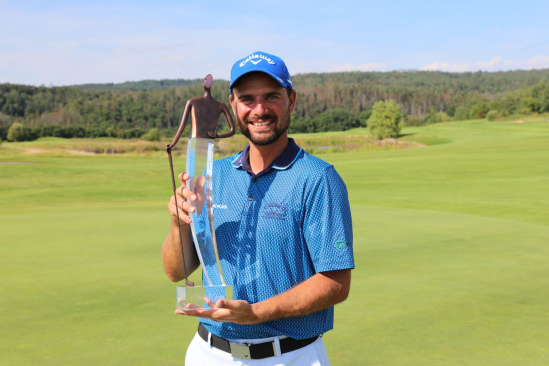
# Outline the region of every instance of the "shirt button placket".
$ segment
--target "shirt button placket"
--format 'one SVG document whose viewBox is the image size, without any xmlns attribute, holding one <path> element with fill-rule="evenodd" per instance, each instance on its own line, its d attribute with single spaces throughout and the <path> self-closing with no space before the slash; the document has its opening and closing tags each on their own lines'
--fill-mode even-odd
<svg viewBox="0 0 549 366">
<path fill-rule="evenodd" d="M 254 183 L 257 183 L 258 179 L 257 177 L 254 177 L 250 180 Z M 249 202 L 253 201 L 253 196 L 251 195 L 248 196 L 248 201 L 251 201 Z M 251 189 L 255 191 L 255 188 L 253 188 Z"/>
</svg>

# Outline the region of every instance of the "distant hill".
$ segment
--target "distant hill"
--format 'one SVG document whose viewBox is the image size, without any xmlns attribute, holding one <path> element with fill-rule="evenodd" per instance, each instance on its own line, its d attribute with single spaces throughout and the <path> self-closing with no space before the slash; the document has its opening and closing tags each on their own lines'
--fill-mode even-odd
<svg viewBox="0 0 549 366">
<path fill-rule="evenodd" d="M 153 90 L 163 89 L 201 84 L 205 81 L 202 79 L 163 79 L 161 80 L 153 80 L 131 81 L 120 83 L 87 84 L 71 85 L 67 87 L 85 90 L 109 91 L 118 90 L 144 90 L 148 91 Z"/>
<path fill-rule="evenodd" d="M 298 74 L 291 76 L 295 87 L 301 91 L 306 90 L 311 87 L 331 85 L 353 85 L 357 86 L 376 85 L 388 87 L 419 88 L 427 86 L 437 89 L 444 88 L 493 94 L 520 89 L 534 84 L 543 78 L 549 79 L 549 69 L 540 69 L 538 70 L 523 70 L 492 72 L 476 72 L 454 73 L 434 71 L 421 71 L 411 70 L 384 72 L 351 72 Z M 96 83 L 72 85 L 67 87 L 85 90 L 107 91 L 124 90 L 142 91 L 163 90 L 170 88 L 190 86 L 204 83 L 202 79 L 162 79 L 156 80 L 131 81 L 120 83 Z M 225 80 L 216 79 L 215 83 L 229 83 Z"/>
<path fill-rule="evenodd" d="M 291 124 L 291 132 L 314 132 L 343 129 L 366 125 L 371 109 L 375 102 L 382 100 L 393 100 L 399 105 L 409 126 L 442 121 L 489 117 L 495 119 L 517 114 L 542 113 L 549 112 L 549 69 L 523 71 L 450 73 L 442 72 L 414 71 L 325 73 L 296 74 L 292 77 L 298 96 Z M 14 122 L 20 122 L 28 128 L 34 128 L 34 135 L 51 136 L 73 136 L 77 135 L 96 136 L 119 136 L 134 137 L 151 128 L 173 131 L 179 124 L 187 100 L 203 94 L 202 79 L 165 79 L 118 83 L 73 85 L 64 87 L 40 87 L 10 84 L 0 84 L 0 138 L 5 138 L 5 131 Z M 212 89 L 212 96 L 228 104 L 228 81 L 216 80 Z"/>
<path fill-rule="evenodd" d="M 499 72 L 475 72 L 455 73 L 435 71 L 416 71 L 412 70 L 404 71 L 378 72 L 351 72 L 298 74 L 292 77 L 295 85 L 306 87 L 320 85 L 352 85 L 359 86 L 376 85 L 395 88 L 419 88 L 428 87 L 433 90 L 445 89 L 494 94 L 523 88 L 534 84 L 543 78 L 549 78 L 549 69 L 542 69 L 538 70 L 522 70 Z"/>
</svg>

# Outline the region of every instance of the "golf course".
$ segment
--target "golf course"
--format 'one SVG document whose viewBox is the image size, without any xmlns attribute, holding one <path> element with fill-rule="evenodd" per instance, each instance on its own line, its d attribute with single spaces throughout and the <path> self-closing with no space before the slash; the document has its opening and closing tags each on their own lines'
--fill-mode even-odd
<svg viewBox="0 0 549 366">
<path fill-rule="evenodd" d="M 474 120 L 403 128 L 400 139 L 387 145 L 371 141 L 365 128 L 336 132 L 292 135 L 298 143 L 335 166 L 347 185 L 353 217 L 355 263 L 349 299 L 335 307 L 334 329 L 323 336 L 333 365 L 417 366 L 422 365 L 549 365 L 549 116 L 539 116 L 501 122 Z M 100 154 L 76 150 L 85 139 L 42 138 L 33 142 L 0 143 L 0 366 L 53 365 L 183 365 L 186 348 L 196 332 L 197 319 L 175 315 L 175 285 L 164 275 L 160 250 L 170 224 L 167 204 L 172 190 L 166 153 L 152 150 Z M 175 160 L 175 170 L 183 171 L 185 158 L 180 155 Z M 96 144 L 116 144 L 117 139 L 106 139 Z M 190 278 L 200 282 L 198 271 Z"/>
</svg>

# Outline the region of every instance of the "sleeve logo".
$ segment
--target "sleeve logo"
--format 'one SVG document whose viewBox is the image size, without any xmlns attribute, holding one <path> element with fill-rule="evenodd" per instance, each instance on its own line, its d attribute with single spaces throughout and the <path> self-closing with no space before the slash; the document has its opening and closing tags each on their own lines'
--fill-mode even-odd
<svg viewBox="0 0 549 366">
<path fill-rule="evenodd" d="M 340 251 L 344 251 L 350 244 L 349 244 L 342 240 L 339 240 L 334 243 L 335 250 L 336 249 Z"/>
</svg>

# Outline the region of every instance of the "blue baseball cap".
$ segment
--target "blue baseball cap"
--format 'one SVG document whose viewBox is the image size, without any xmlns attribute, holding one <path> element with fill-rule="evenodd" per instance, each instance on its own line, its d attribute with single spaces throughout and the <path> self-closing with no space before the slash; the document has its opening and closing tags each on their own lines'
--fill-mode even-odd
<svg viewBox="0 0 549 366">
<path fill-rule="evenodd" d="M 278 57 L 261 51 L 257 51 L 238 61 L 233 66 L 231 72 L 231 82 L 229 88 L 231 92 L 234 84 L 237 80 L 246 74 L 253 72 L 264 72 L 272 77 L 283 87 L 293 89 L 291 78 L 288 70 L 283 60 Z"/>
</svg>

